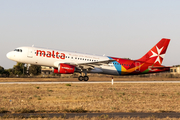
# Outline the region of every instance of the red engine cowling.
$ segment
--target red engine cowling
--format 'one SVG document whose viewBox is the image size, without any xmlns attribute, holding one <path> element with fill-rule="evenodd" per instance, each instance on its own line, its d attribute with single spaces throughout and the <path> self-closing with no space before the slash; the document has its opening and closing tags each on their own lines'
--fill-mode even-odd
<svg viewBox="0 0 180 120">
<path fill-rule="evenodd" d="M 60 63 L 58 67 L 59 68 L 54 68 L 53 71 L 54 73 L 59 74 L 73 74 L 75 70 L 75 66 L 67 64 L 61 63 Z"/>
</svg>

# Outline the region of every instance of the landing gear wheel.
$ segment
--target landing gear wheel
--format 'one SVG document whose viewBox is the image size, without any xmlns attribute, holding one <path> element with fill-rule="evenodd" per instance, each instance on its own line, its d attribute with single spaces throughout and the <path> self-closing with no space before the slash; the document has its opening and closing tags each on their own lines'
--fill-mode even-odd
<svg viewBox="0 0 180 120">
<path fill-rule="evenodd" d="M 83 76 L 79 76 L 78 79 L 79 81 L 83 81 L 84 79 L 84 77 Z"/>
<path fill-rule="evenodd" d="M 84 81 L 88 81 L 89 79 L 89 77 L 88 76 L 84 76 Z"/>
</svg>

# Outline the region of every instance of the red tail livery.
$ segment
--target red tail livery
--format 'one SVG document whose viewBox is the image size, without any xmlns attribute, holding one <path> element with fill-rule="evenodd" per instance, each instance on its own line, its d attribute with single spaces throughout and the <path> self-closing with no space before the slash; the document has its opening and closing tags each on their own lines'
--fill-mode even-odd
<svg viewBox="0 0 180 120">
<path fill-rule="evenodd" d="M 160 39 L 162 40 L 160 41 L 147 53 L 141 58 L 137 61 L 139 61 L 143 62 L 150 63 L 158 65 L 161 65 L 167 49 L 170 41 L 170 39 L 168 39 L 162 38 L 164 39 Z"/>
</svg>

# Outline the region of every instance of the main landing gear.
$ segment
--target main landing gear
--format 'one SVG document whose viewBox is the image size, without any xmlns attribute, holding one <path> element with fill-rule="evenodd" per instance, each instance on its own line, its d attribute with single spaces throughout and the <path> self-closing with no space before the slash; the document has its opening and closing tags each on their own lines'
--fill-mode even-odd
<svg viewBox="0 0 180 120">
<path fill-rule="evenodd" d="M 84 81 L 82 80 L 87 81 L 89 80 L 89 77 L 87 75 L 87 71 L 83 71 L 85 75 L 86 76 L 82 76 L 82 73 L 80 73 L 80 76 L 78 78 L 79 81 Z"/>
<path fill-rule="evenodd" d="M 79 76 L 78 79 L 80 81 L 84 81 L 82 80 L 87 81 L 89 80 L 89 77 L 87 76 Z"/>
</svg>

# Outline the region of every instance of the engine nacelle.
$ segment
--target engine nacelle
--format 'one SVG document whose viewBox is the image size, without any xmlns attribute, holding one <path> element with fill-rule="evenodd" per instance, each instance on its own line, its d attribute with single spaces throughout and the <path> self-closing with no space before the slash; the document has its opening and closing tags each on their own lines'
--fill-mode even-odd
<svg viewBox="0 0 180 120">
<path fill-rule="evenodd" d="M 61 63 L 58 65 L 58 68 L 53 68 L 53 72 L 57 74 L 73 74 L 75 70 L 75 66 L 67 64 Z"/>
</svg>

